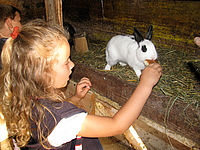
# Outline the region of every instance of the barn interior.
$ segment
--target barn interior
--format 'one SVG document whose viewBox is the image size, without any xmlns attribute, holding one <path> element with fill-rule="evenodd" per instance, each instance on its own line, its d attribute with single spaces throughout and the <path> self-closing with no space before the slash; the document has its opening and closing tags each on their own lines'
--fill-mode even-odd
<svg viewBox="0 0 200 150">
<path fill-rule="evenodd" d="M 34 19 L 39 18 L 56 23 L 68 30 L 71 35 L 70 41 L 71 47 L 71 59 L 75 63 L 75 67 L 71 76 L 71 80 L 66 92 L 69 96 L 73 94 L 77 82 L 84 76 L 90 78 L 93 86 L 91 90 L 81 104 L 89 113 L 111 116 L 125 103 L 138 83 L 137 77 L 132 69 L 128 66 L 123 67 L 117 64 L 109 71 L 103 70 L 106 64 L 105 55 L 106 46 L 111 37 L 118 35 L 132 35 L 134 26 L 145 36 L 150 25 L 153 25 L 153 34 L 152 41 L 156 47 L 158 55 L 158 62 L 163 66 L 163 74 L 158 84 L 154 87 L 153 92 L 145 105 L 139 118 L 133 124 L 123 135 L 107 138 L 101 138 L 105 150 L 130 149 L 148 149 L 152 150 L 171 149 L 183 150 L 192 149 L 196 150 L 200 148 L 200 54 L 200 48 L 194 42 L 194 37 L 200 36 L 200 17 L 199 13 L 200 7 L 200 1 L 196 0 L 133 0 L 99 0 L 95 1 L 91 0 L 22 0 L 0 0 L 0 3 L 6 4 L 10 4 L 20 9 L 22 13 L 22 24 Z M 136 135 L 132 134 L 134 130 Z"/>
</svg>

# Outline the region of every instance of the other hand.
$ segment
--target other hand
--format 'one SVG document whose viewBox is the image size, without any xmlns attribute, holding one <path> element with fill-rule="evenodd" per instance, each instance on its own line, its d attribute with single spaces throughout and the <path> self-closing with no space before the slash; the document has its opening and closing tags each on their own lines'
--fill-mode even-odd
<svg viewBox="0 0 200 150">
<path fill-rule="evenodd" d="M 80 99 L 84 98 L 86 94 L 87 94 L 91 87 L 92 86 L 90 80 L 88 78 L 84 77 L 78 82 L 78 83 L 76 87 L 76 92 L 74 96 Z"/>
</svg>

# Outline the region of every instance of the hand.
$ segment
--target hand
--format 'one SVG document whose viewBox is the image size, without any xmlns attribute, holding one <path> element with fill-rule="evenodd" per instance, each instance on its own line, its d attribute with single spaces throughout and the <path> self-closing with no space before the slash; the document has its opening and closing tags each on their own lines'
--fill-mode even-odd
<svg viewBox="0 0 200 150">
<path fill-rule="evenodd" d="M 141 84 L 152 87 L 156 85 L 156 84 L 159 80 L 161 76 L 162 72 L 162 68 L 158 63 L 155 63 L 151 64 L 145 68 L 142 72 L 142 74 L 140 78 L 140 84 Z"/>
<path fill-rule="evenodd" d="M 91 87 L 91 83 L 89 79 L 85 77 L 83 77 L 78 83 L 76 88 L 76 92 L 74 96 L 75 98 L 76 96 L 76 99 L 80 100 L 85 97 L 86 93 L 87 94 Z"/>
</svg>

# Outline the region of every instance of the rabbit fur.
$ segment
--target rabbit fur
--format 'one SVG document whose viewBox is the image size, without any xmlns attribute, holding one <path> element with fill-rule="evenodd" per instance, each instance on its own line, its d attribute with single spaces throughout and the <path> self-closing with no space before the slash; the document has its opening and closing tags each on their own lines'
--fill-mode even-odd
<svg viewBox="0 0 200 150">
<path fill-rule="evenodd" d="M 120 65 L 125 66 L 127 63 L 134 70 L 138 78 L 140 78 L 141 72 L 145 67 L 144 61 L 147 59 L 152 60 L 156 60 L 157 58 L 157 53 L 154 45 L 151 40 L 153 32 L 153 26 L 151 25 L 150 24 L 145 40 L 139 31 L 134 27 L 134 31 L 133 35 L 117 35 L 111 38 L 106 47 L 106 57 L 107 65 L 105 66 L 105 70 L 110 70 L 111 67 L 119 62 Z"/>
</svg>

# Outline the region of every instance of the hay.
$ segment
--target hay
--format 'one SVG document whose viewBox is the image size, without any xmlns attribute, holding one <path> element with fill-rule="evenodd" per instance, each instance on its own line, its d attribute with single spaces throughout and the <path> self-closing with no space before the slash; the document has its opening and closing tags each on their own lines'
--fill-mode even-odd
<svg viewBox="0 0 200 150">
<path fill-rule="evenodd" d="M 196 78 L 194 73 L 190 71 L 187 62 L 191 62 L 199 68 L 200 68 L 200 62 L 199 64 L 200 59 L 196 55 L 185 53 L 172 47 L 168 49 L 159 47 L 157 49 L 158 55 L 158 59 L 163 68 L 163 73 L 161 78 L 158 84 L 154 88 L 154 90 L 163 94 L 170 97 L 169 106 L 166 106 L 169 108 L 167 114 L 168 114 L 176 101 L 183 101 L 189 105 L 187 106 L 194 105 L 195 109 L 199 109 L 200 103 L 200 81 Z M 75 60 L 77 62 L 83 63 L 96 69 L 100 71 L 104 71 L 104 68 L 106 64 L 105 57 L 105 52 L 106 42 L 98 41 L 93 41 L 89 39 L 88 40 L 89 51 L 82 55 L 77 55 L 72 49 L 72 60 Z M 118 64 L 114 66 L 113 65 L 112 70 L 106 72 L 118 77 L 123 80 L 126 80 L 130 82 L 138 82 L 137 78 L 134 71 L 128 66 L 123 67 Z M 183 109 L 183 113 L 187 108 Z M 168 116 L 165 117 L 168 118 Z"/>
</svg>

